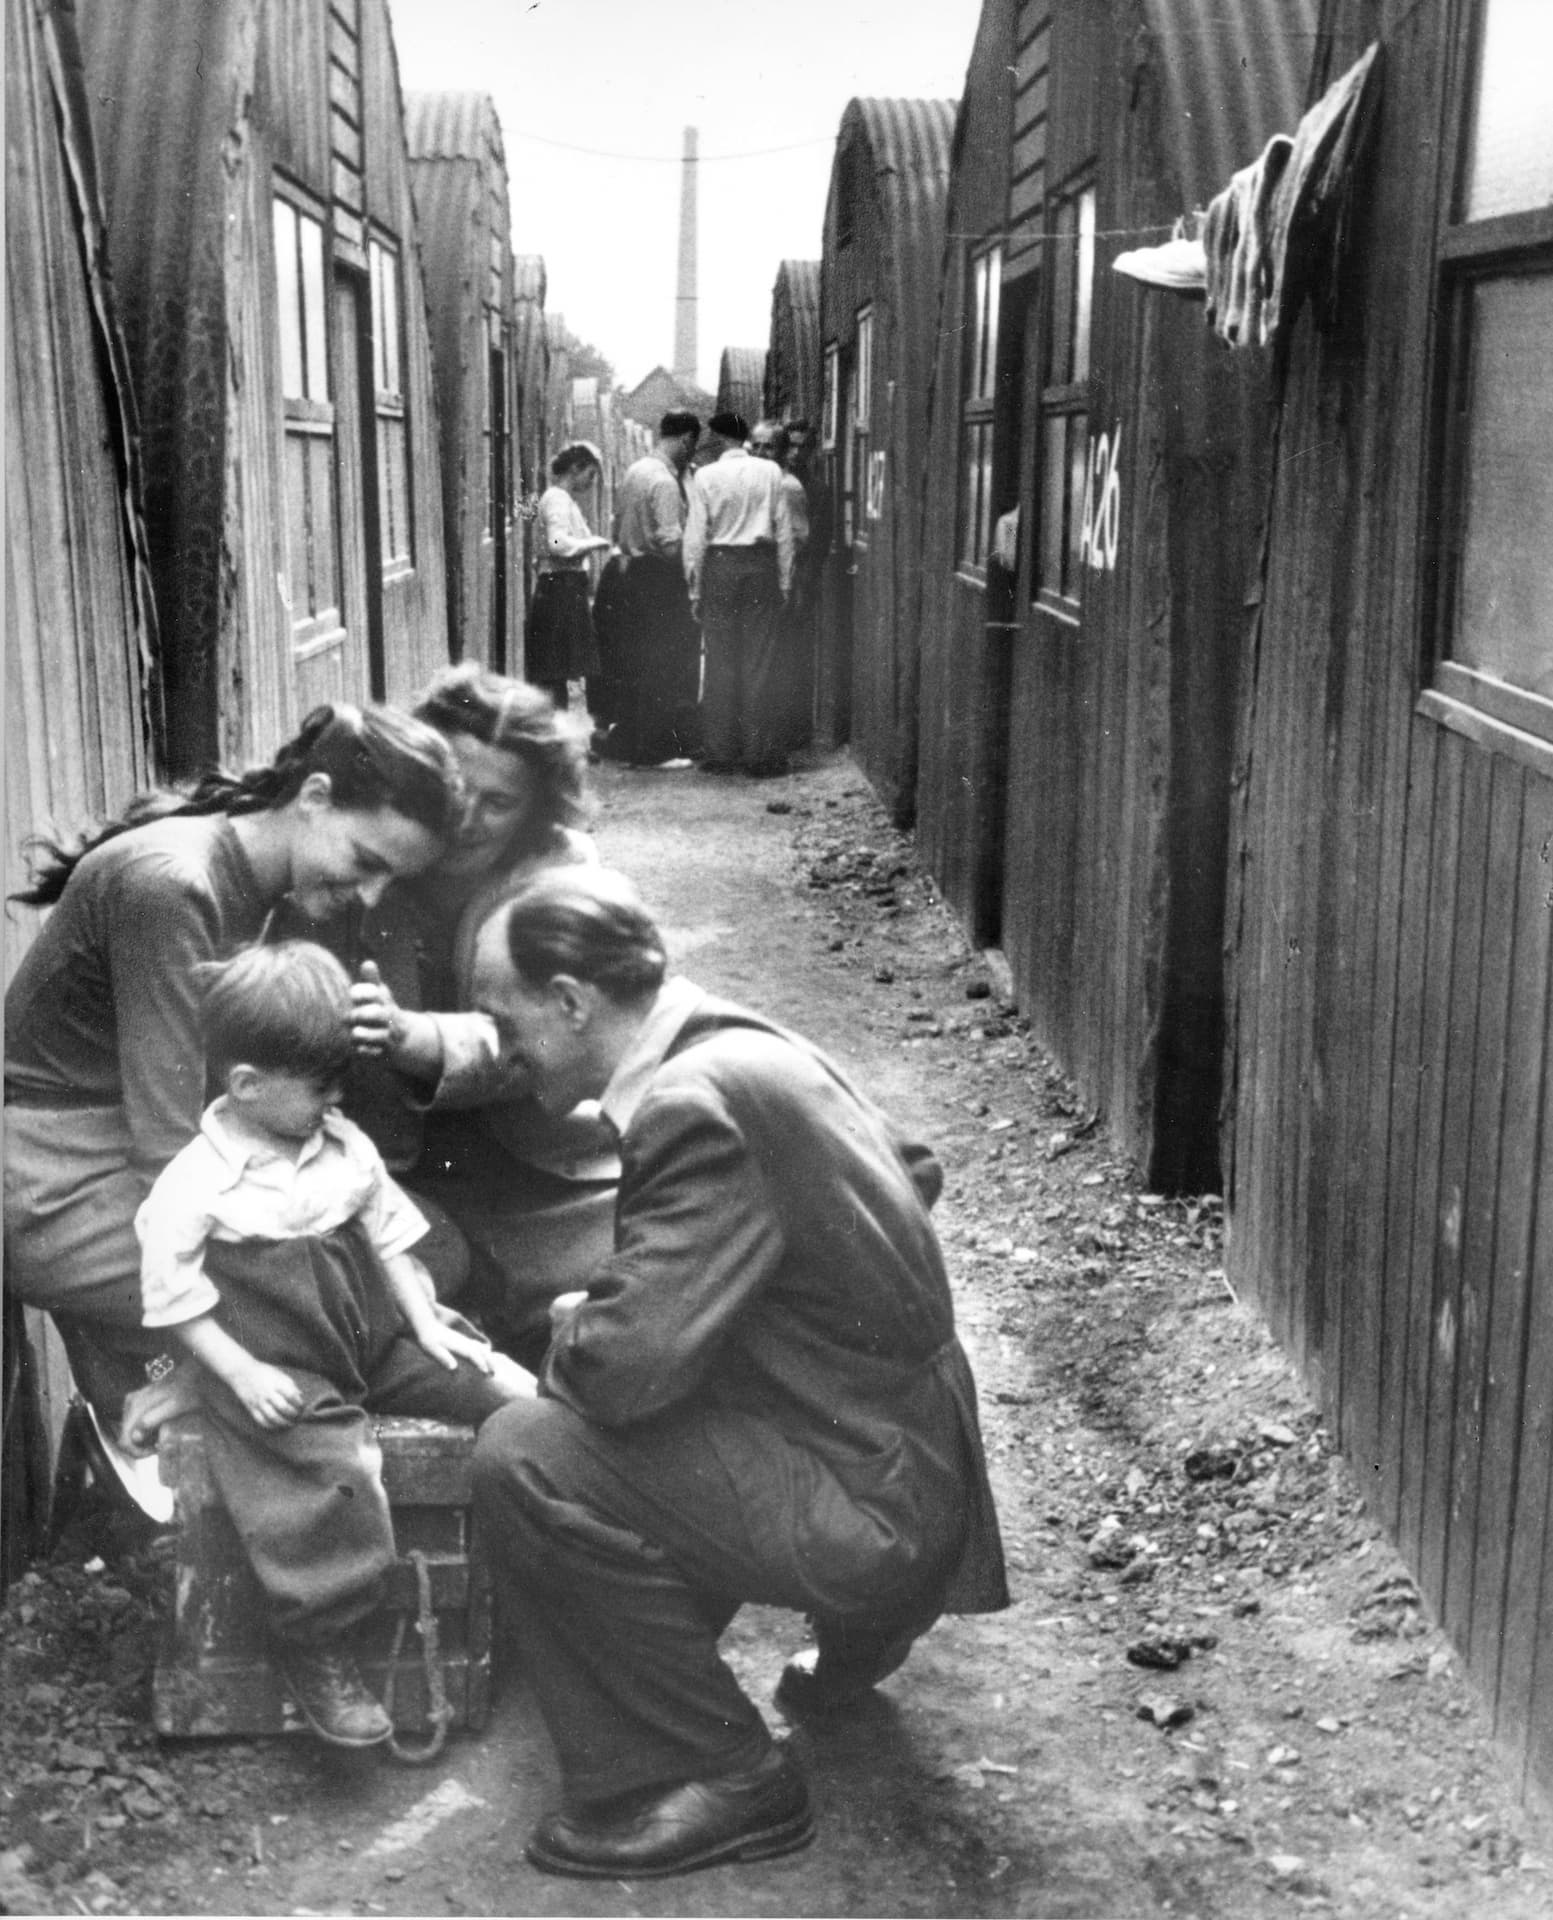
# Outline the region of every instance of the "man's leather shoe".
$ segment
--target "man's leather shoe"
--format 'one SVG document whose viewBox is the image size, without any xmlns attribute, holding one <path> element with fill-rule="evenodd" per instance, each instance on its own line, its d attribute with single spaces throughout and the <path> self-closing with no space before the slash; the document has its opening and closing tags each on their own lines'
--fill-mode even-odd
<svg viewBox="0 0 1553 1920">
<path fill-rule="evenodd" d="M 846 1711 L 865 1699 L 880 1682 L 899 1669 L 908 1656 L 917 1636 L 909 1631 L 887 1638 L 870 1640 L 846 1650 L 825 1645 L 803 1648 L 786 1664 L 773 1695 L 776 1703 L 790 1718 L 821 1718 Z"/>
<path fill-rule="evenodd" d="M 353 1659 L 333 1649 L 289 1644 L 272 1648 L 272 1659 L 291 1698 L 315 1734 L 332 1745 L 363 1749 L 386 1741 L 392 1734 L 392 1724 L 386 1711 L 367 1688 Z"/>
<path fill-rule="evenodd" d="M 757 1766 L 745 1772 L 685 1782 L 604 1809 L 551 1815 L 536 1829 L 525 1850 L 531 1863 L 545 1872 L 584 1877 L 628 1879 L 667 1876 L 717 1864 L 770 1858 L 802 1848 L 814 1837 L 813 1813 L 805 1780 L 782 1749 L 774 1746 Z"/>
</svg>

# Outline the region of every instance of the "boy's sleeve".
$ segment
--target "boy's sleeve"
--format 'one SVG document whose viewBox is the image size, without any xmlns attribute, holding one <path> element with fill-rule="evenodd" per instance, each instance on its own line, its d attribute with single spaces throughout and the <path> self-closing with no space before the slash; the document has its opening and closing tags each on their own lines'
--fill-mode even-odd
<svg viewBox="0 0 1553 1920">
<path fill-rule="evenodd" d="M 429 1222 L 390 1175 L 376 1147 L 360 1129 L 352 1127 L 351 1153 L 368 1177 L 368 1190 L 357 1216 L 374 1250 L 384 1259 L 409 1250 L 429 1233 Z"/>
<path fill-rule="evenodd" d="M 204 1248 L 214 1222 L 203 1200 L 209 1170 L 201 1167 L 207 1151 L 197 1138 L 164 1168 L 137 1213 L 134 1224 L 141 1248 L 142 1323 L 148 1327 L 176 1326 L 209 1313 L 219 1304 L 219 1295 L 204 1271 Z"/>
</svg>

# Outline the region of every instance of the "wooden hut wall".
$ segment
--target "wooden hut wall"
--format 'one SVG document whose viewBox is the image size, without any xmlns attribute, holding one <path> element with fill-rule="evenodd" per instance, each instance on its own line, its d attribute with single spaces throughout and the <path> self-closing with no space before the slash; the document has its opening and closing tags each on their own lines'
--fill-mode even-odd
<svg viewBox="0 0 1553 1920">
<path fill-rule="evenodd" d="M 520 639 L 508 671 L 522 674 L 537 557 L 534 548 L 533 506 L 547 479 L 547 405 L 549 365 L 545 318 L 546 280 L 544 262 L 540 256 L 524 255 L 514 257 L 513 334 L 512 370 L 516 505 L 521 541 L 521 606 L 517 609 Z"/>
<path fill-rule="evenodd" d="M 1384 46 L 1384 95 L 1374 150 L 1357 188 L 1336 324 L 1319 330 L 1308 310 L 1294 332 L 1283 396 L 1261 612 L 1242 735 L 1231 954 L 1238 1074 L 1232 1111 L 1231 1273 L 1293 1348 L 1428 1599 L 1492 1705 L 1501 1738 L 1534 1795 L 1553 1798 L 1553 1126 L 1549 884 L 1553 802 L 1547 574 L 1532 526 L 1546 513 L 1549 456 L 1547 291 L 1553 220 L 1512 196 L 1484 242 L 1452 198 L 1468 135 L 1455 103 L 1470 97 L 1467 32 L 1478 9 L 1341 3 L 1321 84 L 1342 72 L 1377 34 Z M 1461 669 L 1435 659 L 1435 635 L 1451 616 L 1431 599 L 1453 524 L 1430 490 L 1463 466 L 1487 485 L 1496 467 L 1505 527 L 1473 526 L 1478 564 L 1490 536 L 1500 606 L 1519 608 L 1519 643 L 1541 667 L 1542 693 L 1521 696 L 1514 726 L 1481 711 Z M 1497 287 L 1538 303 L 1464 413 L 1445 332 L 1462 285 L 1487 306 Z M 1448 414 L 1467 421 L 1467 451 L 1433 437 Z M 1454 280 L 1448 252 L 1471 246 L 1472 278 Z"/>
<path fill-rule="evenodd" d="M 264 757 L 319 698 L 407 697 L 446 653 L 443 555 L 428 348 L 394 66 L 383 0 L 166 0 L 151 34 L 138 10 L 107 0 L 83 0 L 82 33 L 108 201 L 109 240 L 146 441 L 148 527 L 161 627 L 172 770 Z M 379 285 L 398 279 L 398 388 L 380 387 L 374 373 L 373 261 Z M 309 265 L 288 281 L 288 348 L 283 349 L 276 224 L 287 222 Z"/>
<path fill-rule="evenodd" d="M 766 350 L 762 348 L 730 348 L 724 349 L 720 359 L 719 380 L 716 398 L 716 411 L 732 411 L 739 414 L 751 428 L 763 415 L 765 403 Z"/>
<path fill-rule="evenodd" d="M 831 502 L 831 544 L 821 579 L 818 714 L 822 734 L 850 739 L 863 770 L 899 818 L 909 818 L 914 800 L 917 681 L 915 620 L 918 608 L 915 554 L 923 493 L 927 393 L 938 309 L 921 291 L 936 284 L 942 256 L 944 201 L 955 104 L 945 100 L 853 100 L 843 116 L 828 197 L 821 279 L 821 334 L 827 358 L 834 347 L 838 388 L 824 481 Z"/>
<path fill-rule="evenodd" d="M 921 525 L 921 715 L 917 799 L 918 845 L 939 886 L 978 946 L 999 944 L 997 867 L 1002 855 L 1002 803 L 1008 723 L 1007 677 L 1011 653 L 1012 582 L 988 581 L 991 528 L 1011 481 L 1016 499 L 1020 388 L 1015 327 L 1005 326 L 1018 302 L 1002 284 L 1019 60 L 1044 59 L 1046 22 L 1020 46 L 1018 0 L 987 0 L 982 13 L 953 137 L 935 359 L 929 402 L 928 473 Z M 977 364 L 995 327 L 1004 365 Z M 989 317 L 987 273 L 993 274 L 994 320 Z M 990 445 L 994 474 L 983 465 Z M 984 503 L 977 489 L 995 489 Z M 996 393 L 985 393 L 989 373 Z"/>
<path fill-rule="evenodd" d="M 488 95 L 465 93 L 411 94 L 406 95 L 407 140 L 424 264 L 440 442 L 441 492 L 447 554 L 448 631 L 451 654 L 504 670 L 517 655 L 521 601 L 522 542 L 515 495 L 512 265 L 507 174 L 500 126 Z"/>
<path fill-rule="evenodd" d="M 73 10 L 66 0 L 5 0 L 6 243 L 4 893 L 28 883 L 25 843 L 32 834 L 69 838 L 116 811 L 157 774 L 156 618 L 143 523 L 138 423 L 114 286 L 109 275 L 95 146 Z M 4 1340 L 26 1339 L 36 1365 L 37 1419 L 16 1373 L 18 1353 L 7 1348 L 6 1422 L 0 1507 L 0 1575 L 7 1579 L 43 1548 L 52 1449 L 63 1423 L 71 1383 L 63 1351 L 46 1316 L 30 1311 L 13 1319 L 9 1300 Z M 40 923 L 31 908 L 6 906 L 2 970 L 7 984 Z"/>
<path fill-rule="evenodd" d="M 817 430 L 821 400 L 819 309 L 820 262 L 816 261 L 783 260 L 773 287 L 771 324 L 765 371 L 764 411 L 770 417 L 782 420 L 805 419 Z"/>
<path fill-rule="evenodd" d="M 1109 271 L 1122 246 L 1167 239 L 1173 219 L 1228 178 L 1247 111 L 1253 128 L 1250 151 L 1299 114 L 1298 59 L 1309 52 L 1299 10 L 1266 2 L 1244 33 L 1226 34 L 1208 0 L 1116 0 L 1107 7 L 1055 6 L 1046 35 L 1037 8 L 1023 7 L 1017 25 L 1011 189 L 1044 174 L 1040 295 L 1026 296 L 1028 198 L 1009 231 L 1003 374 L 1022 381 L 1021 570 L 1007 661 L 989 656 L 986 695 L 1004 701 L 1004 741 L 977 733 L 946 745 L 932 785 L 954 820 L 935 847 L 951 892 L 979 935 L 1000 938 L 1031 1026 L 1160 1187 L 1216 1185 L 1223 1025 L 1222 931 L 1235 677 L 1243 643 L 1242 599 L 1253 555 L 1265 431 L 1258 368 L 1229 358 L 1203 328 L 1200 306 L 1147 291 Z M 1007 765 L 1001 821 L 995 782 L 977 796 L 948 798 L 950 764 L 966 746 L 987 766 Z M 1044 123 L 1024 105 L 1033 96 L 1049 104 Z M 1077 343 L 1087 297 L 1088 343 Z M 994 462 L 994 506 L 1004 477 Z"/>
<path fill-rule="evenodd" d="M 117 809 L 152 780 L 155 617 L 144 556 L 132 396 L 113 370 L 125 360 L 114 295 L 102 254 L 102 213 L 88 103 L 71 9 L 57 0 L 7 0 L 5 73 L 7 176 L 5 840 L 3 873 L 7 895 L 28 880 L 23 845 L 33 832 L 70 837 Z M 4 949 L 6 980 L 32 937 L 36 917 L 26 909 L 8 908 Z"/>
</svg>

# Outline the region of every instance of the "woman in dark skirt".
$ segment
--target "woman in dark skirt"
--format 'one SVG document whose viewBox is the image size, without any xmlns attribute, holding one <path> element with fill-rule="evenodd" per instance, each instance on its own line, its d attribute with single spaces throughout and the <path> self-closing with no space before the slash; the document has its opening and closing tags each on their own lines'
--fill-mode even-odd
<svg viewBox="0 0 1553 1920">
<path fill-rule="evenodd" d="M 563 446 L 550 465 L 554 483 L 540 497 L 537 515 L 538 575 L 526 648 L 526 678 L 549 694 L 559 710 L 568 706 L 568 681 L 598 673 L 600 664 L 589 605 L 588 554 L 609 549 L 610 540 L 591 531 L 577 501 L 602 470 L 599 451 L 586 441 Z"/>
</svg>

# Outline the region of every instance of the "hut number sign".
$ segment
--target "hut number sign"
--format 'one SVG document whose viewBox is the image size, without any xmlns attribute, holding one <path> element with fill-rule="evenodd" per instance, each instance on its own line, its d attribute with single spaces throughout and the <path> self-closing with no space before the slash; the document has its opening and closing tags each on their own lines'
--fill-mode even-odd
<svg viewBox="0 0 1553 1920">
<path fill-rule="evenodd" d="M 1114 571 L 1118 549 L 1120 509 L 1119 455 L 1121 428 L 1119 421 L 1109 433 L 1103 433 L 1089 444 L 1083 509 L 1078 548 L 1078 563 L 1097 571 Z"/>
</svg>

